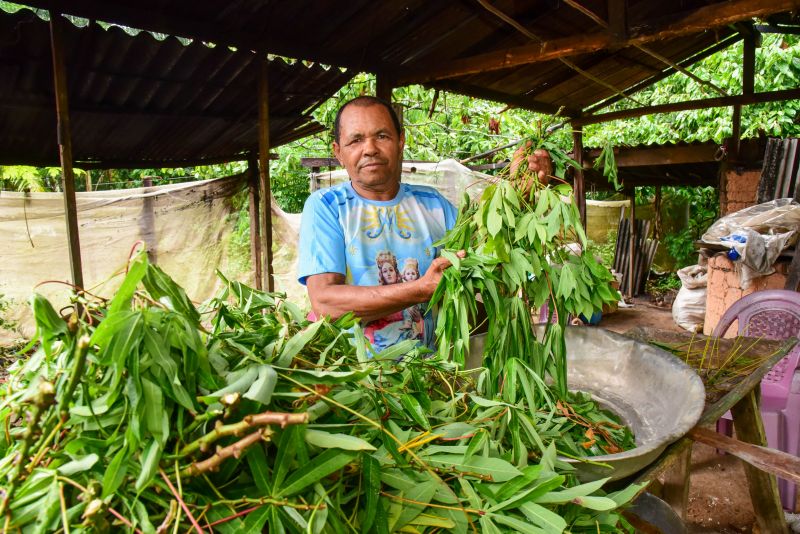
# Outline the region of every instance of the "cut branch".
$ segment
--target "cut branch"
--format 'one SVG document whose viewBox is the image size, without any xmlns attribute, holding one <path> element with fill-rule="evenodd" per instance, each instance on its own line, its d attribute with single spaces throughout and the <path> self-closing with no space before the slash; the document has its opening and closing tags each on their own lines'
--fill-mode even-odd
<svg viewBox="0 0 800 534">
<path fill-rule="evenodd" d="M 270 440 L 271 432 L 267 429 L 262 429 L 249 435 L 226 447 L 218 449 L 210 458 L 193 464 L 181 471 L 181 475 L 190 476 L 194 476 L 211 471 L 216 471 L 225 460 L 231 457 L 239 458 L 245 450 L 254 444 L 264 440 Z"/>
</svg>

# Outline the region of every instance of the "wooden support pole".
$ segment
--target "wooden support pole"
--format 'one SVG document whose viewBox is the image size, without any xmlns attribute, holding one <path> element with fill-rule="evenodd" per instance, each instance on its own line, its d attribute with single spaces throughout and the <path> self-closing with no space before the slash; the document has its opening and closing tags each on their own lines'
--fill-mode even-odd
<svg viewBox="0 0 800 534">
<path fill-rule="evenodd" d="M 389 76 L 385 74 L 381 73 L 376 75 L 376 96 L 390 103 L 392 102 L 393 83 Z"/>
<path fill-rule="evenodd" d="M 629 215 L 629 245 L 627 287 L 627 296 L 631 298 L 635 297 L 635 286 L 636 244 L 636 232 L 635 201 L 635 187 L 629 189 L 630 208 Z"/>
<path fill-rule="evenodd" d="M 674 511 L 678 514 L 682 521 L 686 521 L 688 513 L 689 479 L 691 468 L 691 446 L 679 453 L 676 463 L 666 473 L 662 493 L 663 500 L 672 507 Z"/>
<path fill-rule="evenodd" d="M 263 290 L 263 276 L 262 272 L 263 262 L 261 247 L 262 236 L 261 235 L 260 215 L 259 170 L 258 162 L 257 158 L 251 156 L 248 160 L 249 220 L 250 218 L 250 239 L 251 259 L 253 267 L 255 288 L 259 290 Z"/>
<path fill-rule="evenodd" d="M 258 94 L 259 126 L 258 138 L 259 144 L 259 171 L 260 191 L 259 206 L 260 226 L 262 230 L 261 249 L 263 253 L 265 264 L 262 271 L 266 279 L 262 287 L 266 287 L 269 292 L 274 291 L 274 284 L 272 258 L 272 231 L 271 192 L 269 162 L 270 139 L 269 124 L 269 61 L 266 53 L 262 53 L 262 57 L 260 65 Z"/>
<path fill-rule="evenodd" d="M 582 127 L 578 126 L 573 127 L 573 152 L 575 161 L 579 164 L 574 173 L 574 194 L 580 215 L 582 225 L 586 229 L 586 211 L 585 178 L 583 168 L 584 159 L 583 150 L 583 132 Z"/>
<path fill-rule="evenodd" d="M 746 97 L 752 97 L 754 94 L 754 79 L 755 57 L 756 39 L 755 35 L 750 34 L 745 37 L 743 43 L 742 82 L 742 95 Z M 741 126 L 742 104 L 735 104 L 733 107 L 733 118 L 731 148 L 730 146 L 731 159 L 736 160 L 740 154 L 741 148 Z"/>
<path fill-rule="evenodd" d="M 789 533 L 781 505 L 775 476 L 767 473 L 745 462 L 744 466 L 757 523 L 761 533 L 782 534 Z M 761 446 L 766 446 L 766 436 L 760 412 L 760 388 L 756 387 L 748 393 L 745 397 L 732 407 L 731 411 L 737 436 L 741 441 Z"/>
<path fill-rule="evenodd" d="M 82 265 L 80 247 L 75 190 L 68 96 L 68 90 L 62 40 L 64 19 L 58 12 L 50 11 L 51 48 L 52 52 L 57 121 L 57 136 L 62 174 L 62 186 L 65 210 L 70 264 L 72 279 L 72 283 L 79 288 L 83 287 Z"/>
</svg>

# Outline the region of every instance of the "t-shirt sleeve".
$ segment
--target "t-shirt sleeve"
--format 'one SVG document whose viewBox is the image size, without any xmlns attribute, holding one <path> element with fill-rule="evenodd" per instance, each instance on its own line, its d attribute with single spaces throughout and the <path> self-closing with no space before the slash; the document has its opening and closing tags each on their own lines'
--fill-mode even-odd
<svg viewBox="0 0 800 534">
<path fill-rule="evenodd" d="M 300 232 L 297 275 L 300 283 L 305 285 L 308 276 L 325 273 L 339 273 L 346 276 L 345 241 L 343 231 L 338 219 L 338 215 L 335 209 L 325 201 L 324 196 L 318 193 L 310 196 L 306 201 L 302 215 Z"/>
<path fill-rule="evenodd" d="M 449 200 L 442 196 L 441 198 L 443 206 L 445 219 L 445 226 L 448 231 L 452 229 L 455 225 L 457 219 L 458 211 Z"/>
</svg>

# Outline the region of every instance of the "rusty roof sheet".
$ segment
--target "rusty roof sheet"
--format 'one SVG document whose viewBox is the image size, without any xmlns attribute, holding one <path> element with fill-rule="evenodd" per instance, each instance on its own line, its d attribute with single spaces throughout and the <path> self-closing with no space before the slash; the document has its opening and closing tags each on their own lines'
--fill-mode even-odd
<svg viewBox="0 0 800 534">
<path fill-rule="evenodd" d="M 66 23 L 64 37 L 74 161 L 77 167 L 87 162 L 114 167 L 163 166 L 240 159 L 244 153 L 257 152 L 258 113 L 257 102 L 259 56 L 247 49 L 235 51 L 226 46 L 207 46 L 196 40 L 187 46 L 173 36 L 159 41 L 147 31 L 132 36 L 116 25 L 106 29 L 92 22 L 83 28 Z M 58 153 L 49 24 L 27 9 L 11 15 L 0 10 L 0 164 L 58 165 Z M 275 59 L 270 62 L 270 88 L 269 101 L 271 146 L 277 146 L 322 129 L 311 117 L 310 111 L 335 93 L 355 73 L 339 69 Z"/>
</svg>

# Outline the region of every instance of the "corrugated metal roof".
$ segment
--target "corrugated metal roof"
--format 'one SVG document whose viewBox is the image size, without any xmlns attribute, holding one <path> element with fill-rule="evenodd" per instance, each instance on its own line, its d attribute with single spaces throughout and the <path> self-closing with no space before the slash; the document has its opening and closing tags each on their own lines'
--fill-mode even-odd
<svg viewBox="0 0 800 534">
<path fill-rule="evenodd" d="M 475 0 L 397 0 L 393 1 L 351 0 L 344 2 L 257 0 L 230 0 L 224 3 L 208 0 L 71 0 L 66 4 L 57 0 L 27 0 L 32 5 L 65 10 L 73 14 L 181 36 L 197 38 L 368 71 L 411 81 L 410 74 L 490 52 L 503 53 L 533 41 Z M 583 76 L 556 59 L 538 63 L 432 81 L 427 85 L 552 113 L 563 105 L 572 115 L 615 95 L 614 91 Z M 693 23 L 691 33 L 646 43 L 648 48 L 675 63 L 689 62 L 718 43 L 729 44 L 738 38 L 737 29 L 727 23 L 718 23 L 722 13 L 734 18 L 739 15 L 726 0 L 681 0 L 673 3 L 660 0 L 579 0 L 581 8 L 592 12 L 598 20 L 612 20 L 612 6 L 623 7 L 629 36 L 653 35 L 677 21 Z M 566 2 L 551 0 L 493 0 L 486 5 L 503 13 L 543 40 L 568 40 L 609 34 L 594 20 Z M 665 63 L 620 39 L 601 50 L 571 56 L 569 60 L 605 83 L 623 91 L 662 76 L 671 69 Z M 705 26 L 694 24 L 693 15 L 700 10 L 716 9 L 720 17 L 705 17 Z M 787 6 L 792 0 L 775 1 L 772 7 L 763 3 L 757 8 L 764 12 Z M 732 0 L 738 7 L 743 0 Z"/>
<path fill-rule="evenodd" d="M 133 37 L 117 26 L 105 29 L 93 22 L 82 29 L 67 23 L 64 34 L 74 158 L 77 163 L 103 161 L 110 165 L 145 166 L 151 163 L 233 159 L 244 153 L 257 151 L 257 99 L 259 55 L 247 50 L 234 51 L 225 46 L 210 47 L 196 41 L 186 46 L 172 36 L 160 41 L 145 31 Z M 49 25 L 27 9 L 11 15 L 0 10 L 0 164 L 57 165 L 56 123 Z M 270 140 L 275 147 L 323 128 L 312 120 L 309 111 L 330 97 L 354 75 L 339 69 L 275 59 L 270 62 Z"/>
</svg>

